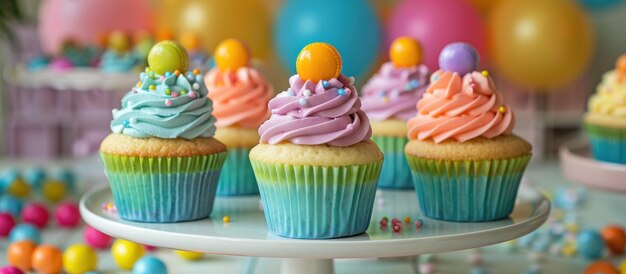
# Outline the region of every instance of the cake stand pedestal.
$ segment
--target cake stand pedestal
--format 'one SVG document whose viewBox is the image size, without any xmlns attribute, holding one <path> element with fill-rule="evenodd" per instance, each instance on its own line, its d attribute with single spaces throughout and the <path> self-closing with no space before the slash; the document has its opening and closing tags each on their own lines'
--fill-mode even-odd
<svg viewBox="0 0 626 274">
<path fill-rule="evenodd" d="M 440 221 L 422 217 L 418 207 L 414 191 L 378 191 L 372 219 L 367 232 L 353 237 L 325 240 L 303 240 L 283 238 L 268 233 L 258 196 L 244 197 L 217 197 L 211 218 L 195 221 L 169 224 L 141 223 L 122 220 L 114 213 L 103 210 L 103 204 L 113 202 L 112 194 L 108 188 L 95 190 L 88 193 L 81 199 L 80 208 L 81 215 L 88 224 L 101 231 L 112 236 L 140 243 L 168 248 L 216 254 L 259 257 L 273 257 L 284 258 L 281 269 L 282 273 L 333 273 L 333 258 L 375 258 L 408 256 L 446 252 L 474 248 L 499 243 L 520 237 L 538 228 L 547 219 L 550 209 L 550 204 L 547 199 L 533 189 L 522 187 L 514 210 L 509 218 L 493 222 L 473 223 L 461 223 Z M 403 220 L 407 216 L 413 219 L 410 223 L 404 223 L 401 232 L 395 232 L 389 227 L 383 230 L 379 225 L 379 221 L 383 216 Z M 412 222 L 418 218 L 422 218 L 423 226 L 418 229 Z M 231 218 L 229 223 L 222 222 L 222 217 L 227 215 Z"/>
<path fill-rule="evenodd" d="M 568 180 L 591 187 L 611 191 L 617 191 L 626 194 L 626 165 L 599 161 L 594 159 L 591 154 L 588 141 L 584 139 L 577 139 L 564 144 L 560 149 L 561 168 L 564 175 Z"/>
</svg>

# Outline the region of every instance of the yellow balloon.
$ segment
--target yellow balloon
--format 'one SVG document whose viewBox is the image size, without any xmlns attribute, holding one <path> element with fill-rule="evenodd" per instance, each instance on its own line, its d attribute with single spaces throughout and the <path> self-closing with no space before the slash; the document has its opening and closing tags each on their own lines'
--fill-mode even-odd
<svg viewBox="0 0 626 274">
<path fill-rule="evenodd" d="M 472 5 L 483 15 L 488 15 L 493 9 L 501 0 L 468 0 L 468 2 Z"/>
<path fill-rule="evenodd" d="M 269 56 L 271 45 L 271 21 L 263 1 L 253 0 L 190 0 L 186 1 L 164 0 L 157 18 L 157 31 L 170 29 L 174 34 L 178 35 L 188 32 L 197 33 L 200 37 L 201 44 L 207 52 L 213 52 L 218 43 L 228 38 L 235 38 L 246 42 L 255 57 L 265 58 Z"/>
<path fill-rule="evenodd" d="M 572 80 L 582 72 L 590 60 L 593 46 L 592 40 L 593 36 L 588 18 L 580 8 L 570 1 L 566 0 L 512 0 L 501 3 L 494 9 L 488 21 L 489 40 L 494 64 L 503 75 L 523 86 L 537 90 L 544 90 L 565 84 Z"/>
</svg>

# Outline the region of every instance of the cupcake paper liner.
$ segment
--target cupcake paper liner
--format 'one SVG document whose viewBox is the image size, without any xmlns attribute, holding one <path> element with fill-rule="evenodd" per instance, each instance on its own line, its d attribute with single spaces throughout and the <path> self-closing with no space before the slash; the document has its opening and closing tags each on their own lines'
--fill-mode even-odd
<svg viewBox="0 0 626 274">
<path fill-rule="evenodd" d="M 298 166 L 252 161 L 252 165 L 258 182 L 269 232 L 275 235 L 292 238 L 312 239 L 333 238 L 351 236 L 365 232 L 370 220 L 382 161 L 368 164 L 333 167 Z"/>
<path fill-rule="evenodd" d="M 405 137 L 375 136 L 372 136 L 372 140 L 379 146 L 384 155 L 384 160 L 379 181 L 379 188 L 392 189 L 413 189 L 414 185 L 412 179 L 411 173 L 404 151 L 405 146 L 409 140 Z"/>
<path fill-rule="evenodd" d="M 120 217 L 127 220 L 142 222 L 167 223 L 194 220 L 208 217 L 213 207 L 220 171 L 227 153 L 187 157 L 133 157 L 105 154 L 101 152 L 101 158 L 104 164 L 106 176 L 109 180 L 115 203 Z"/>
<path fill-rule="evenodd" d="M 626 129 L 613 128 L 596 125 L 588 123 L 585 123 L 584 127 L 587 134 L 589 136 L 592 154 L 595 159 L 603 161 L 622 164 L 626 164 Z"/>
<path fill-rule="evenodd" d="M 525 169 L 531 157 L 530 155 L 496 160 L 467 160 L 455 161 L 424 159 L 408 155 L 407 158 L 412 171 L 418 200 L 422 213 L 431 218 L 449 221 L 472 222 L 490 221 L 505 218 L 512 212 L 516 198 L 519 185 Z"/>
<path fill-rule="evenodd" d="M 247 195 L 258 194 L 259 192 L 256 180 L 250 163 L 249 156 L 250 148 L 229 148 L 227 157 L 223 167 L 218 186 L 217 194 L 221 196 L 238 195 Z"/>
</svg>

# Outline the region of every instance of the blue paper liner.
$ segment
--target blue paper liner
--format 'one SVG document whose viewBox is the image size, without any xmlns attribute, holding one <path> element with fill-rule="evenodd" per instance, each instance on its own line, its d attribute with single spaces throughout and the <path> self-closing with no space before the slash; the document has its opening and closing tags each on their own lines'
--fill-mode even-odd
<svg viewBox="0 0 626 274">
<path fill-rule="evenodd" d="M 259 190 L 249 158 L 250 148 L 228 148 L 227 157 L 223 167 L 218 186 L 217 194 L 221 196 L 244 195 L 251 195 L 258 194 Z"/>
<path fill-rule="evenodd" d="M 513 210 L 521 178 L 531 156 L 525 156 L 494 160 L 458 161 L 436 160 L 407 156 L 413 175 L 417 197 L 422 213 L 431 218 L 449 221 L 470 222 L 476 222 L 491 221 L 506 218 Z"/>
<path fill-rule="evenodd" d="M 379 146 L 384 155 L 384 160 L 379 181 L 379 188 L 388 189 L 414 189 L 414 186 L 410 170 L 404 151 L 405 146 L 409 140 L 405 137 L 379 136 L 372 136 L 372 140 Z"/>
<path fill-rule="evenodd" d="M 382 161 L 369 164 L 332 167 L 297 166 L 251 161 L 258 182 L 268 229 L 270 233 L 284 237 L 306 239 L 319 239 L 345 237 L 362 233 L 366 231 L 370 220 Z"/>
<path fill-rule="evenodd" d="M 584 126 L 586 132 L 589 137 L 592 154 L 595 159 L 602 161 L 622 164 L 626 164 L 626 129 L 614 128 L 591 124 L 586 122 Z"/>
<path fill-rule="evenodd" d="M 101 154 L 117 210 L 119 215 L 122 219 L 139 222 L 166 223 L 195 220 L 209 217 L 214 203 L 220 171 L 224 161 L 225 153 L 211 155 L 187 157 L 165 158 L 131 157 Z"/>
</svg>

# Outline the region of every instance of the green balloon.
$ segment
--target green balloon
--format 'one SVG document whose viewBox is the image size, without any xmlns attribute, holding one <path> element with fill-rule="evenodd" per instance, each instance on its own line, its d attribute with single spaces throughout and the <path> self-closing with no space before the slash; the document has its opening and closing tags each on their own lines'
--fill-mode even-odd
<svg viewBox="0 0 626 274">
<path fill-rule="evenodd" d="M 153 46 L 148 55 L 148 62 L 149 68 L 158 74 L 162 75 L 168 72 L 173 72 L 178 69 L 182 74 L 187 70 L 188 64 L 188 55 L 185 49 L 179 44 L 173 41 L 162 41 Z"/>
</svg>

